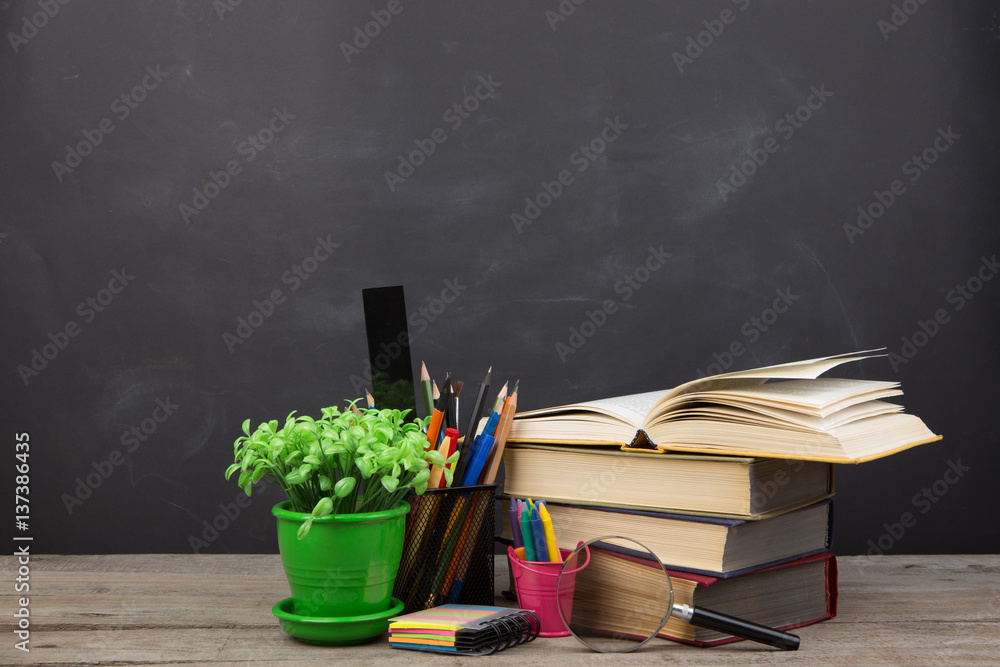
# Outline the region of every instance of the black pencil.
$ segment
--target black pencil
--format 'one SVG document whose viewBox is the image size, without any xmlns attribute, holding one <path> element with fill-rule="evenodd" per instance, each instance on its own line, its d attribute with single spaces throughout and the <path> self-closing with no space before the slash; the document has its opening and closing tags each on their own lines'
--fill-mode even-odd
<svg viewBox="0 0 1000 667">
<path fill-rule="evenodd" d="M 471 450 L 472 442 L 474 440 L 478 423 L 481 418 L 490 385 L 492 367 L 490 367 L 487 372 L 480 386 L 476 400 L 473 407 L 468 427 L 460 449 L 460 454 L 455 472 L 455 479 L 461 480 L 468 461 Z"/>
</svg>

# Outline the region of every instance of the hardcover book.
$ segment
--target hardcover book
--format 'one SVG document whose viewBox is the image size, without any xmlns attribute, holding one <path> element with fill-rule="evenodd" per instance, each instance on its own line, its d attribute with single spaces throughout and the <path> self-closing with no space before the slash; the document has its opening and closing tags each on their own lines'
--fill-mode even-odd
<svg viewBox="0 0 1000 667">
<path fill-rule="evenodd" d="M 833 494 L 833 465 L 812 461 L 627 451 L 616 448 L 510 445 L 503 453 L 505 468 L 504 492 L 508 495 L 521 498 L 533 497 L 562 503 L 755 519 L 810 504 Z"/>
<path fill-rule="evenodd" d="M 766 567 L 826 551 L 831 546 L 832 502 L 826 501 L 760 521 L 752 521 L 606 508 L 566 505 L 549 502 L 545 504 L 552 523 L 555 537 L 560 547 L 571 548 L 596 536 L 614 534 L 625 536 L 644 545 L 668 566 L 717 578 L 728 578 Z M 510 545 L 513 537 L 507 507 L 509 500 L 504 502 L 503 523 L 500 541 Z"/>
<path fill-rule="evenodd" d="M 674 602 L 708 609 L 785 631 L 836 617 L 837 579 L 836 557 L 831 553 L 823 553 L 729 579 L 721 579 L 668 569 L 674 591 Z M 645 638 L 657 626 L 662 616 L 662 605 L 649 605 L 650 591 L 661 590 L 664 578 L 656 563 L 607 550 L 591 548 L 589 567 L 599 568 L 600 587 L 612 587 L 617 595 L 607 596 L 606 591 L 588 588 L 597 584 L 598 577 L 577 580 L 573 605 L 590 605 L 588 616 L 595 630 Z M 672 616 L 658 634 L 662 638 L 700 646 L 712 646 L 741 640 L 720 632 L 695 626 Z"/>
</svg>

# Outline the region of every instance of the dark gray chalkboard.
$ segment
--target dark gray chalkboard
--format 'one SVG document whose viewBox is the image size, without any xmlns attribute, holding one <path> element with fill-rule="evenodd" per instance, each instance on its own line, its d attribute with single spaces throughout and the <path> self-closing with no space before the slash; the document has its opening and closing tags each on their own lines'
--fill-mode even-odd
<svg viewBox="0 0 1000 667">
<path fill-rule="evenodd" d="M 3 486 L 13 495 L 16 433 L 30 437 L 30 528 L 36 552 L 273 552 L 271 506 L 281 495 L 268 487 L 248 501 L 224 475 L 241 423 L 306 413 L 360 394 L 368 369 L 361 292 L 365 287 L 404 285 L 415 369 L 423 359 L 440 382 L 446 370 L 473 385 L 492 364 L 496 383 L 520 378 L 522 409 L 667 387 L 706 373 L 883 346 L 894 356 L 847 369 L 854 376 L 900 380 L 908 407 L 946 440 L 879 461 L 837 469 L 837 553 L 900 553 L 997 551 L 1000 533 L 985 517 L 997 506 L 998 356 L 997 100 L 1000 41 L 996 3 L 726 0 L 675 2 L 277 2 L 221 0 L 50 3 L 15 0 L 0 8 L 5 43 L 0 48 L 2 359 Z"/>
</svg>

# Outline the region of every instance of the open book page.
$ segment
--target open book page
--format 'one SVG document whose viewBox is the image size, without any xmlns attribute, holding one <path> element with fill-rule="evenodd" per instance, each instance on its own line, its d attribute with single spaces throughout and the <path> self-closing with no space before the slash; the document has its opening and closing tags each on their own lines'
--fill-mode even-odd
<svg viewBox="0 0 1000 667">
<path fill-rule="evenodd" d="M 683 408 L 670 412 L 664 420 L 707 419 L 722 422 L 768 425 L 776 427 L 813 431 L 825 431 L 860 419 L 903 411 L 901 406 L 881 401 L 868 401 L 839 410 L 828 417 L 820 417 L 763 405 L 743 404 L 722 399 L 711 404 L 699 404 L 695 407 Z"/>
<path fill-rule="evenodd" d="M 677 396 L 695 391 L 710 390 L 720 386 L 725 386 L 727 380 L 756 378 L 761 380 L 774 379 L 814 379 L 831 369 L 844 363 L 886 355 L 870 353 L 880 352 L 883 348 L 871 350 L 819 358 L 715 375 L 685 383 L 665 393 L 660 402 L 665 402 Z"/>
<path fill-rule="evenodd" d="M 638 429 L 647 414 L 663 395 L 663 391 L 650 392 L 609 398 L 550 408 L 546 408 L 523 412 L 515 415 L 515 419 L 531 416 L 535 416 L 571 413 L 574 411 L 585 410 L 601 413 L 626 422 Z"/>
<path fill-rule="evenodd" d="M 795 411 L 820 417 L 827 417 L 847 407 L 868 401 L 902 395 L 898 382 L 885 382 L 837 378 L 808 380 L 778 381 L 751 387 L 732 388 L 727 386 L 717 387 L 710 391 L 698 391 L 680 395 L 668 401 L 660 402 L 647 419 L 647 423 L 662 418 L 668 418 L 671 413 L 689 404 L 701 402 L 728 403 L 753 409 L 753 404 Z"/>
</svg>

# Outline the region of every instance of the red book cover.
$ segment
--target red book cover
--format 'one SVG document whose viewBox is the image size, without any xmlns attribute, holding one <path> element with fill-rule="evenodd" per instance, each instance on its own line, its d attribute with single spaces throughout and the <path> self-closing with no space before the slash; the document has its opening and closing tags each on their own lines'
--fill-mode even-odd
<svg viewBox="0 0 1000 667">
<path fill-rule="evenodd" d="M 820 561 L 826 561 L 826 608 L 825 613 L 809 619 L 793 623 L 776 626 L 779 630 L 787 631 L 820 622 L 836 616 L 837 610 L 838 586 L 836 557 L 831 553 L 822 553 L 763 569 L 743 576 L 753 576 L 757 574 L 774 571 Z M 672 579 L 686 579 L 696 583 L 698 588 L 709 587 L 719 582 L 732 581 L 741 578 L 724 579 L 681 571 L 668 570 Z M 709 641 L 692 641 L 668 635 L 661 632 L 659 636 L 678 642 L 704 647 L 721 645 L 743 640 L 731 636 Z M 696 589 L 694 597 L 695 606 L 698 606 L 698 592 Z M 715 611 L 727 613 L 726 609 L 716 609 Z"/>
</svg>

